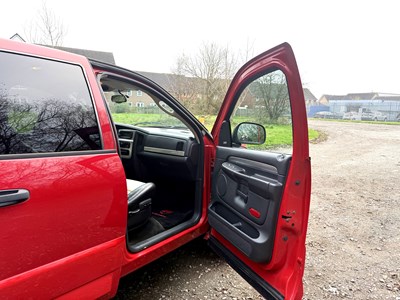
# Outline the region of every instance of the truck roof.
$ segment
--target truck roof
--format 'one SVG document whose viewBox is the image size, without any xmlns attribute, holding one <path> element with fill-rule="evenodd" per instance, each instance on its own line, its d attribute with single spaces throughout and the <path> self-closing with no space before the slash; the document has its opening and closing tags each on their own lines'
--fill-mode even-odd
<svg viewBox="0 0 400 300">
<path fill-rule="evenodd" d="M 29 55 L 42 56 L 47 58 L 51 58 L 57 60 L 61 60 L 67 62 L 76 63 L 84 65 L 88 63 L 87 58 L 81 55 L 76 54 L 56 49 L 44 46 L 38 45 L 22 42 L 5 39 L 0 39 L 0 51 L 10 51 Z"/>
</svg>

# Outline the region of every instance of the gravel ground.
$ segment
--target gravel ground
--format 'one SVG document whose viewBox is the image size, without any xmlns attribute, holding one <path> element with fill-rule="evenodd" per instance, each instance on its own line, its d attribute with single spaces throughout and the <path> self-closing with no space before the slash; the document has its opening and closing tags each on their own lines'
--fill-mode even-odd
<svg viewBox="0 0 400 300">
<path fill-rule="evenodd" d="M 328 133 L 327 141 L 311 146 L 313 177 L 312 199 L 307 242 L 307 256 L 304 280 L 305 294 L 303 299 L 336 299 L 340 298 L 361 299 L 400 299 L 400 126 L 335 122 L 311 121 L 309 126 Z"/>
<path fill-rule="evenodd" d="M 312 120 L 309 126 L 327 134 L 327 140 L 310 146 L 313 176 L 312 198 L 307 243 L 307 256 L 304 280 L 304 299 L 400 299 L 400 126 L 320 121 Z M 263 299 L 248 284 L 208 248 L 203 240 L 197 240 L 122 279 L 116 299 Z"/>
</svg>

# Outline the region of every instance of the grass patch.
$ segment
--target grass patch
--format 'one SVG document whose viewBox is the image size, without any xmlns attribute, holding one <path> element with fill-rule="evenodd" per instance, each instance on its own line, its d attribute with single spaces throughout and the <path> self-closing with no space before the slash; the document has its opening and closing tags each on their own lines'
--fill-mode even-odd
<svg viewBox="0 0 400 300">
<path fill-rule="evenodd" d="M 312 141 L 316 140 L 320 137 L 321 133 L 322 132 L 309 128 L 308 130 L 309 140 Z"/>
<path fill-rule="evenodd" d="M 266 142 L 262 145 L 248 145 L 248 149 L 263 150 L 281 148 L 291 147 L 293 143 L 292 136 L 292 125 L 264 125 L 266 132 Z M 316 143 L 320 141 L 321 134 L 322 133 L 318 131 L 310 128 L 308 129 L 309 141 Z"/>
<path fill-rule="evenodd" d="M 309 129 L 309 139 L 310 143 L 317 144 L 326 141 L 328 139 L 328 135 L 324 132 L 322 131 L 318 131 L 313 129 Z M 311 139 L 310 132 L 316 132 L 318 135 L 316 137 L 312 138 Z"/>
<path fill-rule="evenodd" d="M 264 126 L 266 130 L 266 141 L 264 145 L 260 145 L 260 147 L 265 146 L 266 149 L 271 148 L 278 146 L 282 146 L 283 147 L 292 145 L 293 141 L 292 140 L 292 126 L 288 124 L 289 125 L 264 125 Z"/>
<path fill-rule="evenodd" d="M 151 114 L 129 113 L 115 113 L 111 115 L 114 121 L 115 122 L 125 124 L 131 124 L 131 125 L 139 123 L 160 123 L 163 125 L 182 125 L 182 124 L 179 120 L 174 117 L 170 116 L 166 114 Z"/>
</svg>

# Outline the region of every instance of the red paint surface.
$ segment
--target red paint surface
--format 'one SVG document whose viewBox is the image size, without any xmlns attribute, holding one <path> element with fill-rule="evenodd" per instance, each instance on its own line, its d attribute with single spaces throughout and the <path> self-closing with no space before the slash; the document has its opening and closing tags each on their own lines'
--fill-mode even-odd
<svg viewBox="0 0 400 300">
<path fill-rule="evenodd" d="M 25 298 L 51 298 L 65 293 L 112 272 L 120 272 L 125 240 L 127 206 L 125 174 L 119 157 L 116 151 L 115 144 L 107 114 L 93 73 L 87 59 L 76 55 L 47 48 L 5 40 L 0 40 L 1 50 L 12 51 L 69 62 L 80 65 L 85 72 L 94 97 L 103 139 L 104 149 L 113 150 L 113 154 L 100 151 L 89 155 L 77 152 L 69 156 L 61 154 L 51 154 L 47 157 L 7 159 L 0 160 L 0 189 L 27 189 L 30 193 L 30 197 L 26 202 L 0 208 L 0 237 L 2 248 L 0 252 L 0 298 L 16 297 Z M 114 279 L 118 282 L 118 276 Z"/>
<path fill-rule="evenodd" d="M 303 292 L 302 278 L 304 270 L 305 252 L 305 242 L 309 210 L 311 187 L 311 171 L 308 144 L 308 128 L 303 91 L 297 66 L 291 47 L 287 44 L 282 44 L 256 57 L 243 66 L 236 75 L 231 83 L 219 114 L 212 130 L 212 134 L 217 142 L 222 122 L 229 117 L 229 108 L 233 103 L 236 95 L 240 92 L 243 85 L 255 78 L 270 71 L 280 69 L 286 76 L 290 97 L 292 113 L 293 141 L 293 155 L 283 194 L 279 216 L 286 215 L 289 210 L 293 214 L 289 223 L 282 218 L 278 219 L 272 259 L 269 264 L 259 264 L 251 261 L 215 231 L 210 232 L 232 252 L 247 264 L 253 270 L 288 299 L 301 299 Z M 299 185 L 294 184 L 296 180 L 300 181 Z"/>
</svg>

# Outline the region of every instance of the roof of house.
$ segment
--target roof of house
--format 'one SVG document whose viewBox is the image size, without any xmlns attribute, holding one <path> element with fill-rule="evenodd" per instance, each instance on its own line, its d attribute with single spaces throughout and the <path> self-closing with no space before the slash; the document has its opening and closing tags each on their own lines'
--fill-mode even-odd
<svg viewBox="0 0 400 300">
<path fill-rule="evenodd" d="M 345 96 L 349 97 L 346 99 L 357 100 L 372 100 L 378 96 L 378 93 L 372 92 L 370 93 L 349 93 Z"/>
<path fill-rule="evenodd" d="M 54 46 L 47 45 L 45 46 L 49 47 L 69 52 L 85 56 L 85 57 L 97 60 L 103 62 L 111 64 L 115 64 L 115 60 L 112 52 L 97 51 L 84 49 L 72 48 L 68 47 Z"/>
<path fill-rule="evenodd" d="M 303 88 L 303 90 L 305 101 L 310 101 L 314 102 L 318 100 L 317 99 L 311 92 L 308 88 Z"/>
<path fill-rule="evenodd" d="M 377 99 L 385 101 L 400 101 L 400 95 L 396 95 L 398 96 L 381 96 L 377 97 Z"/>
<path fill-rule="evenodd" d="M 135 71 L 138 73 L 148 78 L 156 83 L 161 86 L 165 88 L 170 86 L 170 83 L 174 76 L 178 76 L 178 75 L 163 73 L 159 73 L 140 71 Z"/>
<path fill-rule="evenodd" d="M 97 51 L 84 49 L 65 47 L 60 46 L 42 45 L 43 46 L 49 47 L 69 52 L 85 56 L 85 57 L 97 60 L 103 62 L 113 64 L 115 64 L 115 60 L 112 52 Z M 15 40 L 23 42 L 27 42 L 17 33 L 16 33 L 11 37 L 10 38 L 11 40 Z"/>
<path fill-rule="evenodd" d="M 14 34 L 14 35 L 10 37 L 10 40 L 14 40 L 24 42 L 26 42 L 25 39 L 24 39 L 17 33 Z"/>
<path fill-rule="evenodd" d="M 347 95 L 322 95 L 320 99 L 325 98 L 329 101 L 330 100 L 347 100 L 349 99 Z"/>
<path fill-rule="evenodd" d="M 156 83 L 165 89 L 170 92 L 173 92 L 174 88 L 176 88 L 176 85 L 192 83 L 196 83 L 198 87 L 199 86 L 204 83 L 201 79 L 193 77 L 187 77 L 187 76 L 168 73 L 158 73 L 142 71 L 135 71 L 138 73 L 148 78 Z"/>
<path fill-rule="evenodd" d="M 400 95 L 396 94 L 378 93 L 373 92 L 369 93 L 349 93 L 346 95 L 324 95 L 319 99 L 321 100 L 324 96 L 328 101 L 335 100 L 350 100 L 348 101 L 355 100 L 374 100 L 395 101 L 400 101 Z"/>
</svg>

